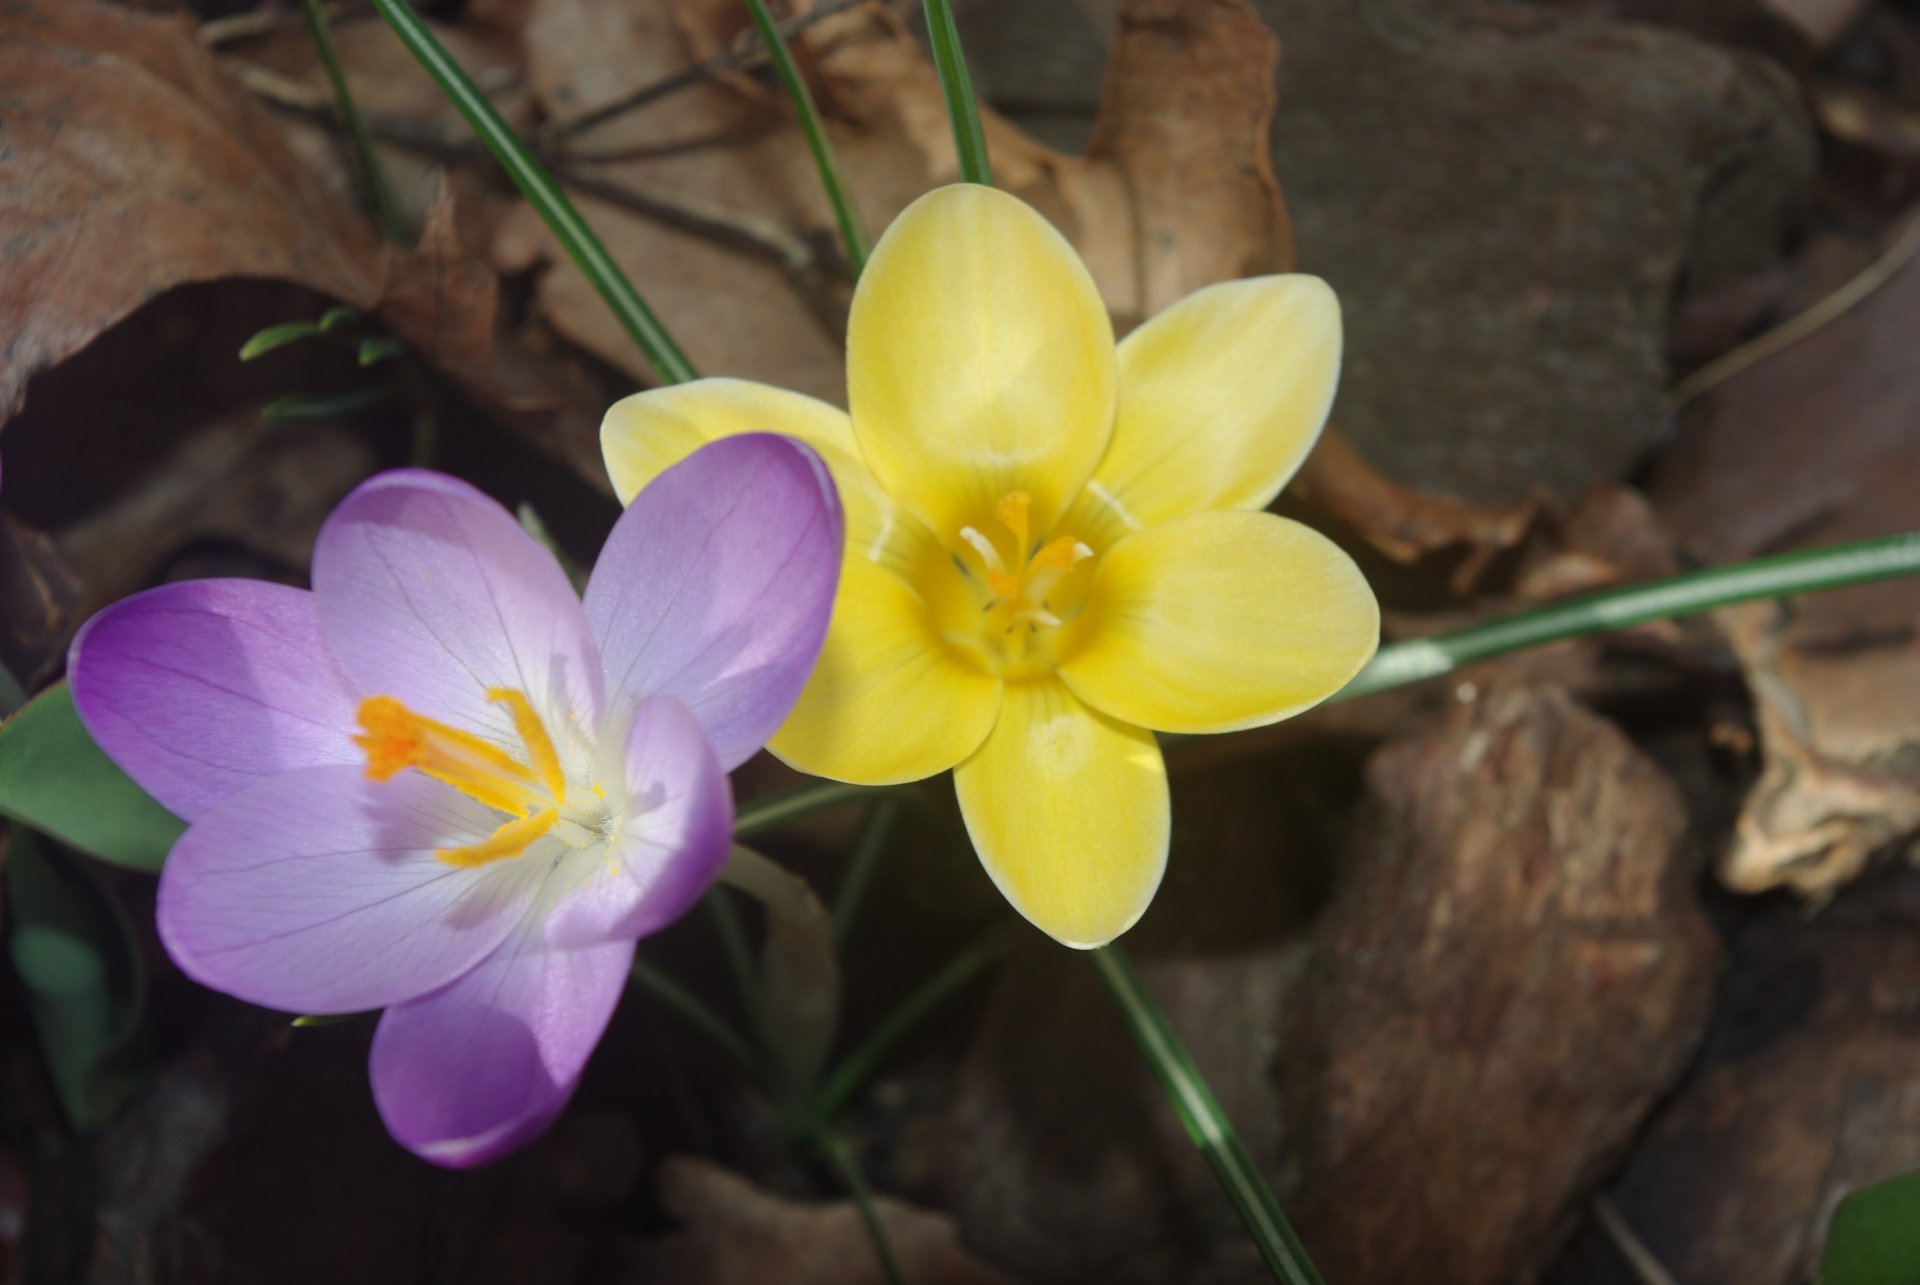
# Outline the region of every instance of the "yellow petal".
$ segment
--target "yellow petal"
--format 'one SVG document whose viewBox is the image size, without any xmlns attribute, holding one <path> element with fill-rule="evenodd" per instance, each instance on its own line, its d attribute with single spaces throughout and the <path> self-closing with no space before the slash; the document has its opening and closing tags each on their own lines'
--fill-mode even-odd
<svg viewBox="0 0 1920 1285">
<path fill-rule="evenodd" d="M 604 416 L 601 434 L 603 453 L 612 483 L 623 504 L 660 473 L 709 441 L 748 432 L 778 432 L 804 441 L 821 455 L 836 483 L 846 515 L 848 548 L 873 561 L 904 566 L 912 561 L 929 537 L 911 516 L 899 510 L 875 480 L 862 459 L 846 412 L 816 399 L 756 382 L 727 378 L 708 378 L 634 394 L 615 403 Z"/>
<path fill-rule="evenodd" d="M 1165 732 L 1222 732 L 1266 724 L 1299 712 L 1339 690 L 1371 657 L 1378 643 L 1378 602 L 1354 562 L 1326 537 L 1298 523 L 1266 513 L 1217 511 L 1190 515 L 1125 537 L 1102 558 L 1061 675 L 1083 700 L 1117 718 Z"/>
<path fill-rule="evenodd" d="M 1160 751 L 1152 735 L 1091 710 L 1054 677 L 1008 684 L 998 722 L 982 747 L 955 771 L 956 789 L 969 834 L 990 876 L 1015 909 L 1056 940 L 1078 949 L 1104 945 L 1133 925 L 1149 905 L 1164 872 L 1169 834 L 1168 784 Z"/>
<path fill-rule="evenodd" d="M 999 708 L 1001 683 L 958 656 L 931 627 L 917 595 L 895 576 L 851 555 L 844 563 L 834 613 L 818 664 L 790 715 L 768 746 L 783 761 L 812 775 L 876 786 L 920 779 L 954 766 L 976 749 L 992 727 Z"/>
<path fill-rule="evenodd" d="M 1063 527 L 1102 547 L 1124 532 L 1206 509 L 1263 508 L 1282 490 L 1316 441 L 1327 416 L 1338 379 L 1342 341 L 1339 303 L 1327 283 L 1309 275 L 1284 275 L 1229 282 L 1200 290 L 1138 327 L 1119 347 L 1119 407 L 1111 445 Z"/>
<path fill-rule="evenodd" d="M 936 190 L 908 206 L 879 240 L 855 292 L 848 328 L 849 403 L 862 454 L 884 487 L 949 541 L 963 526 L 989 524 L 1001 497 L 1018 489 L 1031 495 L 1034 530 L 1047 531 L 1099 461 L 1111 433 L 1115 394 L 1115 356 L 1110 322 L 1090 275 L 1066 240 L 1037 213 L 1013 196 L 981 186 L 957 185 Z"/>
</svg>

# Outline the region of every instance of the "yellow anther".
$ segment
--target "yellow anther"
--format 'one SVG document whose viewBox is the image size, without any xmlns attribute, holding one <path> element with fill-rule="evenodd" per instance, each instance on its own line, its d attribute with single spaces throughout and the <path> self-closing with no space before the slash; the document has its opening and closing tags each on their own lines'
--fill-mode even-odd
<svg viewBox="0 0 1920 1285">
<path fill-rule="evenodd" d="M 520 856 L 530 844 L 546 834 L 559 820 L 558 808 L 550 808 L 535 814 L 510 821 L 502 825 L 487 839 L 462 847 L 436 850 L 436 856 L 447 864 L 463 867 L 480 866 L 499 860 Z"/>
<path fill-rule="evenodd" d="M 517 731 L 528 753 L 534 775 L 547 789 L 556 803 L 565 804 L 565 776 L 552 740 L 526 695 L 516 690 L 496 688 L 487 692 L 488 700 L 506 706 L 512 717 Z"/>
<path fill-rule="evenodd" d="M 1069 570 L 1084 558 L 1092 556 L 1092 550 L 1084 544 L 1069 536 L 1064 536 L 1054 540 L 1035 553 L 1029 564 L 1030 568 L 1051 568 L 1063 571 Z"/>
<path fill-rule="evenodd" d="M 449 784 L 482 804 L 523 817 L 557 801 L 529 768 L 478 736 L 418 715 L 394 697 L 379 695 L 362 699 L 357 716 L 364 733 L 353 738 L 366 754 L 368 778 L 384 781 L 407 767 Z M 542 729 L 539 739 L 552 751 Z"/>
<path fill-rule="evenodd" d="M 986 584 L 997 600 L 1011 599 L 1020 597 L 1022 592 L 1022 580 L 1020 576 L 1001 570 L 989 570 L 986 574 Z"/>
</svg>

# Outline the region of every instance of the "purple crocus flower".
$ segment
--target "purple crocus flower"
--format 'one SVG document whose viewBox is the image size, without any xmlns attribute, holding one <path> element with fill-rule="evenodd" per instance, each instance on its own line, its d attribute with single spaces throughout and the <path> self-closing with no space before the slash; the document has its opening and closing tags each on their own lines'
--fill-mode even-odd
<svg viewBox="0 0 1920 1285">
<path fill-rule="evenodd" d="M 622 992 L 638 940 L 682 914 L 717 877 L 729 850 L 733 809 L 726 773 L 755 752 L 789 711 L 817 655 L 832 606 L 842 542 L 841 511 L 828 473 L 811 450 L 783 436 L 754 435 L 714 442 L 658 477 L 619 518 L 581 601 L 552 557 L 495 502 L 458 480 L 417 469 L 380 474 L 352 492 L 327 520 L 314 550 L 311 592 L 250 580 L 212 580 L 161 586 L 98 614 L 76 638 L 69 666 L 77 711 L 105 751 L 158 800 L 190 822 L 161 874 L 157 917 L 163 944 L 185 971 L 208 986 L 268 1007 L 309 1014 L 383 1009 L 369 1068 L 376 1102 L 393 1137 L 431 1162 L 461 1168 L 494 1158 L 537 1135 L 565 1105 Z"/>
</svg>

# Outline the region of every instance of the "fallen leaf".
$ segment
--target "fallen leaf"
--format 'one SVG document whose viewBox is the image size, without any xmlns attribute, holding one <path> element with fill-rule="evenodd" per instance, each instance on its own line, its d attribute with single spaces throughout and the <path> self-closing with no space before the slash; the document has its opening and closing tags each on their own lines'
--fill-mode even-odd
<svg viewBox="0 0 1920 1285">
<path fill-rule="evenodd" d="M 684 1224 L 683 1230 L 635 1250 L 629 1279 L 691 1285 L 852 1285 L 879 1284 L 885 1280 L 859 1209 L 850 1200 L 811 1206 L 768 1194 L 740 1176 L 704 1160 L 678 1156 L 663 1163 L 658 1176 L 659 1197 L 667 1212 Z M 883 1195 L 873 1202 L 903 1279 L 919 1285 L 1011 1285 L 1010 1278 L 969 1258 L 959 1246 L 952 1220 Z"/>
<path fill-rule="evenodd" d="M 1920 377 L 1906 340 L 1920 320 L 1920 265 L 1908 265 L 1851 313 L 1716 388 L 1655 472 L 1653 493 L 1662 517 L 1702 562 L 1715 563 L 1912 529 L 1914 478 L 1920 475 Z M 1900 580 L 1736 609 L 1721 618 L 1752 688 L 1765 758 L 1719 870 L 1729 887 L 1750 892 L 1783 885 L 1811 898 L 1825 895 L 1919 832 L 1920 828 L 1920 582 Z M 1860 261 L 1847 247 L 1831 241 L 1813 246 L 1801 261 L 1795 311 L 1848 279 Z"/>
<path fill-rule="evenodd" d="M 280 143 L 262 109 L 226 79 L 184 18 L 143 15 L 89 0 L 15 0 L 0 11 L 0 81 L 9 87 L 4 147 L 0 147 L 0 243 L 8 247 L 0 288 L 0 419 L 20 409 L 32 374 L 64 359 L 157 294 L 181 284 L 243 275 L 291 281 L 364 306 L 379 297 L 380 253 L 363 222 L 320 192 Z"/>
<path fill-rule="evenodd" d="M 568 172 L 626 195 L 626 210 L 596 198 L 583 201 L 598 231 L 701 370 L 762 379 L 836 401 L 845 396 L 841 344 L 849 287 L 835 272 L 834 222 L 799 131 L 783 101 L 735 75 L 705 83 L 614 118 L 573 140 Z M 1209 0 L 1176 10 L 1145 1 L 1128 7 L 1091 156 L 1070 157 L 1044 147 L 989 110 L 983 115 L 997 184 L 1022 196 L 1060 224 L 1086 258 L 1122 328 L 1206 283 L 1283 266 L 1291 258 L 1286 218 L 1263 140 L 1272 105 L 1274 40 L 1242 0 Z M 831 113 L 828 128 L 866 227 L 875 234 L 911 199 L 958 175 L 938 74 L 904 25 L 884 7 L 869 5 L 819 21 L 796 41 Z M 577 0 L 539 0 L 527 32 L 531 89 L 551 118 L 564 122 L 678 70 L 736 38 L 738 8 L 705 0 L 657 1 L 615 10 Z M 527 210 L 503 227 L 494 260 L 509 272 L 548 260 L 537 294 L 538 309 L 561 333 L 641 380 L 651 375 L 589 286 Z"/>
</svg>

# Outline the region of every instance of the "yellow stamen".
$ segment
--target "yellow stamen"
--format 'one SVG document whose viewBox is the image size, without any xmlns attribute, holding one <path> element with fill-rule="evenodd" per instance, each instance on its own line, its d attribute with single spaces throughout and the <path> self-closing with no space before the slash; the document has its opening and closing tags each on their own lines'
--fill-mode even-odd
<svg viewBox="0 0 1920 1285">
<path fill-rule="evenodd" d="M 455 866 L 473 867 L 521 855 L 530 844 L 547 833 L 559 819 L 558 808 L 550 808 L 535 814 L 509 821 L 502 825 L 487 839 L 462 847 L 436 850 L 436 856 L 442 861 Z"/>
<path fill-rule="evenodd" d="M 381 782 L 410 767 L 453 786 L 483 804 L 524 817 L 547 802 L 532 771 L 494 745 L 470 733 L 415 714 L 396 698 L 382 695 L 363 699 L 358 708 L 358 720 L 365 734 L 353 738 L 367 755 L 367 776 Z"/>
<path fill-rule="evenodd" d="M 1014 535 L 1016 560 L 1025 561 L 1028 552 L 1031 496 L 1023 491 L 1013 491 L 1002 497 L 996 508 L 996 519 Z"/>
<path fill-rule="evenodd" d="M 496 688 L 486 692 L 490 701 L 505 705 L 513 718 L 516 729 L 528 752 L 533 772 L 558 804 L 565 804 L 565 776 L 551 738 L 527 697 L 517 690 Z"/>
</svg>

